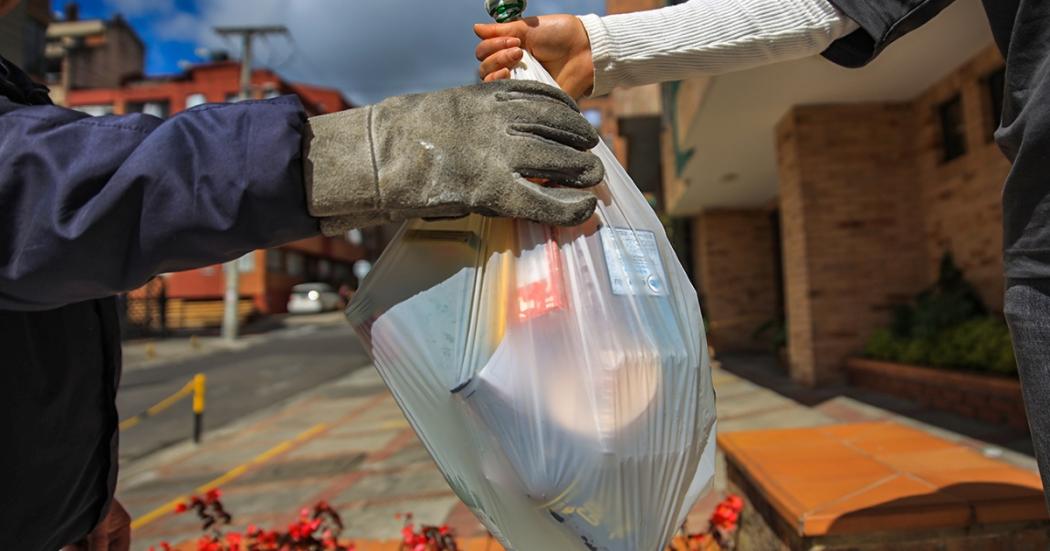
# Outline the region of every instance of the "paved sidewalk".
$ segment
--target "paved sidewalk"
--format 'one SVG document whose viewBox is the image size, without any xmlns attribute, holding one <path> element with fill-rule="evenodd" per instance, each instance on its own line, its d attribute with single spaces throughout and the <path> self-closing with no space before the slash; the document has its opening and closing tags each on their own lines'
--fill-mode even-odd
<svg viewBox="0 0 1050 551">
<path fill-rule="evenodd" d="M 161 540 L 182 542 L 199 536 L 195 517 L 170 515 L 176 499 L 204 487 L 220 486 L 238 529 L 250 524 L 282 526 L 292 521 L 299 509 L 324 498 L 343 514 L 348 539 L 396 539 L 401 525 L 395 514 L 411 511 L 420 523 L 449 523 L 460 536 L 482 536 L 486 532 L 454 495 L 415 436 L 373 369 L 364 369 L 220 431 L 210 432 L 202 445 L 182 444 L 123 468 L 118 494 L 136 521 L 134 549 L 144 549 Z M 905 402 L 846 389 L 813 391 L 797 387 L 779 375 L 771 359 L 743 356 L 724 359 L 725 367 L 714 370 L 721 432 L 755 428 L 796 427 L 892 418 L 1030 469 L 1036 468 L 1030 456 L 1009 448 L 1024 449 L 1025 435 L 1012 434 L 1005 429 L 923 410 Z M 714 496 L 695 511 L 693 523 L 704 518 Z M 965 428 L 967 436 L 954 431 L 953 427 Z"/>
</svg>

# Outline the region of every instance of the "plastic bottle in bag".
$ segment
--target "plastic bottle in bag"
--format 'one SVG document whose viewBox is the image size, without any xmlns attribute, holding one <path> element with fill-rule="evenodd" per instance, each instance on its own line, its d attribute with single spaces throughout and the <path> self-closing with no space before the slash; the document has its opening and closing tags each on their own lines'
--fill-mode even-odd
<svg viewBox="0 0 1050 551">
<path fill-rule="evenodd" d="M 714 469 L 714 396 L 697 296 L 668 241 L 658 218 L 607 147 L 601 143 L 594 151 L 604 162 L 608 178 L 596 189 L 600 202 L 594 218 L 575 228 L 554 228 L 529 222 L 471 216 L 460 220 L 406 223 L 353 298 L 348 314 L 391 392 L 456 493 L 508 550 L 565 550 L 656 551 L 665 547 L 691 507 L 710 483 Z M 513 77 L 555 83 L 542 67 L 527 55 Z"/>
</svg>

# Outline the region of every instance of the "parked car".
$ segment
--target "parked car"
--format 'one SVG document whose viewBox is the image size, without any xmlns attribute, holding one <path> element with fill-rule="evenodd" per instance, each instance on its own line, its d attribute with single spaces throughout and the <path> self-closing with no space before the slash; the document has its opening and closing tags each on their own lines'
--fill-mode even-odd
<svg viewBox="0 0 1050 551">
<path fill-rule="evenodd" d="M 342 300 L 339 295 L 330 285 L 323 283 L 305 283 L 293 286 L 287 307 L 288 312 L 294 314 L 316 313 L 339 309 L 342 305 Z"/>
</svg>

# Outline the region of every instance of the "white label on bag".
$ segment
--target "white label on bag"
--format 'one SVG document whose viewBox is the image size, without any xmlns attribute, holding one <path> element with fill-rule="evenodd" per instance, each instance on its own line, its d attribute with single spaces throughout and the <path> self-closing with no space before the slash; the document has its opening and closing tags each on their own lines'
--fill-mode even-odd
<svg viewBox="0 0 1050 551">
<path fill-rule="evenodd" d="M 603 227 L 600 232 L 612 290 L 615 295 L 667 296 L 669 292 L 665 273 L 655 235 L 652 231 Z"/>
</svg>

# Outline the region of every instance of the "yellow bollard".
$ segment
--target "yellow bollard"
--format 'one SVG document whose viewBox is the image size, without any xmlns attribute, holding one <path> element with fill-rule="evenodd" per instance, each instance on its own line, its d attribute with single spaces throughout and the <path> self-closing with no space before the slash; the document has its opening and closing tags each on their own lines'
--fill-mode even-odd
<svg viewBox="0 0 1050 551">
<path fill-rule="evenodd" d="M 146 346 L 146 354 L 148 359 L 155 359 L 157 355 L 156 348 L 155 344 L 153 342 L 149 342 Z"/>
<path fill-rule="evenodd" d="M 205 405 L 206 375 L 202 374 L 196 374 L 193 379 L 193 401 L 192 405 L 193 409 L 194 417 L 193 438 L 195 443 L 200 443 L 202 438 L 203 424 L 203 416 Z"/>
</svg>

